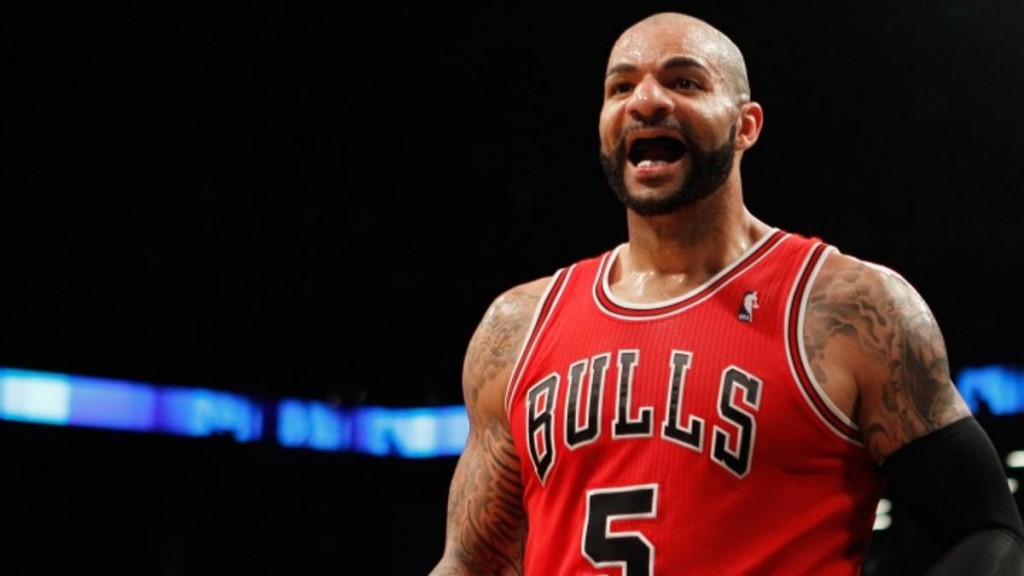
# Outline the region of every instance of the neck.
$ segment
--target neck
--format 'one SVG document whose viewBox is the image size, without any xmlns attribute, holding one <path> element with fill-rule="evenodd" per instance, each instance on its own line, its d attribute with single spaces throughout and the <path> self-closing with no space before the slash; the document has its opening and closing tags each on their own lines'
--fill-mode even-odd
<svg viewBox="0 0 1024 576">
<path fill-rule="evenodd" d="M 627 212 L 628 243 L 621 252 L 611 272 L 610 282 L 615 293 L 623 298 L 641 301 L 662 300 L 680 295 L 701 285 L 738 258 L 769 231 L 770 227 L 753 216 L 738 199 L 723 195 L 717 195 L 668 215 L 645 217 L 632 212 Z"/>
</svg>

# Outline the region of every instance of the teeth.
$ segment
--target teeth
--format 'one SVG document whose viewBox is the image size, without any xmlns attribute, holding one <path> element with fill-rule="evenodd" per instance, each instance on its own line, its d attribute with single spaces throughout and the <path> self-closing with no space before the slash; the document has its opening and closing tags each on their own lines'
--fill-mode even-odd
<svg viewBox="0 0 1024 576">
<path fill-rule="evenodd" d="M 667 162 L 660 160 L 654 160 L 644 159 L 636 165 L 641 168 L 651 167 L 659 165 L 667 165 Z"/>
</svg>

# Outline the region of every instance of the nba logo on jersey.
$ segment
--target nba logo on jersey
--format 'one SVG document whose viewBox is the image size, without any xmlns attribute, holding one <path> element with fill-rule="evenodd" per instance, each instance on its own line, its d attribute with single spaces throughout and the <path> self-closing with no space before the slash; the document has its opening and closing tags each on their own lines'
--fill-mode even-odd
<svg viewBox="0 0 1024 576">
<path fill-rule="evenodd" d="M 748 290 L 744 295 L 742 302 L 740 306 L 738 316 L 739 320 L 746 322 L 752 322 L 753 312 L 758 307 L 757 292 Z"/>
</svg>

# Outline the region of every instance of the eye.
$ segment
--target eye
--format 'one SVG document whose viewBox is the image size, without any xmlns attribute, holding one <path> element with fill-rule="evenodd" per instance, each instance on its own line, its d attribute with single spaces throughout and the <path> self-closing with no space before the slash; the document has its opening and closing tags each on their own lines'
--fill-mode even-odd
<svg viewBox="0 0 1024 576">
<path fill-rule="evenodd" d="M 610 84 L 608 88 L 608 92 L 610 96 L 623 95 L 631 93 L 633 89 L 633 84 L 626 82 L 615 82 L 617 83 Z"/>
<path fill-rule="evenodd" d="M 701 86 L 694 79 L 687 77 L 680 77 L 673 80 L 670 84 L 671 87 L 676 90 L 692 90 L 697 89 Z"/>
</svg>

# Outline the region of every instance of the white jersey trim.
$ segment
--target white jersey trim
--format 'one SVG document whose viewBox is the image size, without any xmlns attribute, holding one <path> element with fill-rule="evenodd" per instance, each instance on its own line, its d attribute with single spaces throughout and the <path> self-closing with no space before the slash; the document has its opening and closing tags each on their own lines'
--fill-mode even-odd
<svg viewBox="0 0 1024 576">
<path fill-rule="evenodd" d="M 819 255 L 808 275 L 807 281 L 801 291 L 801 283 L 794 283 L 787 307 L 786 318 L 792 318 L 792 306 L 798 306 L 798 313 L 795 325 L 787 320 L 785 340 L 793 378 L 804 399 L 825 425 L 838 436 L 858 446 L 864 446 L 862 441 L 845 433 L 830 422 L 829 418 L 820 412 L 818 405 L 814 402 L 805 386 L 801 385 L 802 378 L 792 363 L 794 359 L 800 362 L 806 381 L 813 387 L 814 393 L 835 419 L 854 430 L 859 431 L 859 426 L 836 406 L 816 378 L 809 361 L 803 337 L 803 332 L 811 289 L 822 267 L 830 254 L 837 252 L 836 247 L 828 246 Z M 805 270 L 816 253 L 812 250 L 807 255 L 807 259 L 801 269 Z M 797 342 L 798 349 L 796 355 L 791 348 L 791 341 Z M 789 332 L 795 330 L 795 338 L 791 339 Z"/>
</svg>

